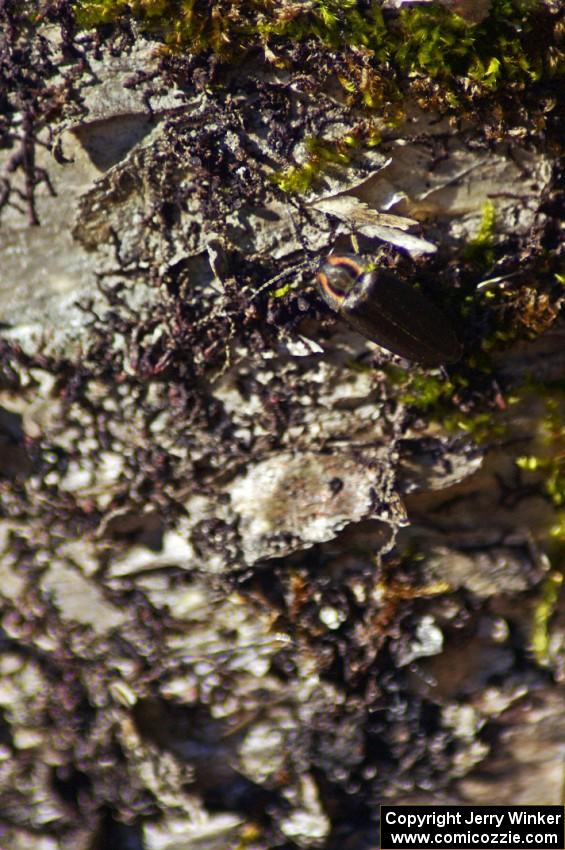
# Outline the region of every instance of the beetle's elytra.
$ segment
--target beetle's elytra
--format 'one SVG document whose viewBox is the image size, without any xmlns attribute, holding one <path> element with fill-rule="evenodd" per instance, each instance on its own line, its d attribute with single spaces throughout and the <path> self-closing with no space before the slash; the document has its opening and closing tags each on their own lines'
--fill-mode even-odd
<svg viewBox="0 0 565 850">
<path fill-rule="evenodd" d="M 317 276 L 318 287 L 325 300 L 348 324 L 365 337 L 390 351 L 407 359 L 429 366 L 436 366 L 457 361 L 461 355 L 461 347 L 449 321 L 434 304 L 417 290 L 397 279 L 395 275 L 386 269 L 370 271 L 365 269 L 360 258 L 352 254 L 329 255 L 319 270 Z"/>
</svg>

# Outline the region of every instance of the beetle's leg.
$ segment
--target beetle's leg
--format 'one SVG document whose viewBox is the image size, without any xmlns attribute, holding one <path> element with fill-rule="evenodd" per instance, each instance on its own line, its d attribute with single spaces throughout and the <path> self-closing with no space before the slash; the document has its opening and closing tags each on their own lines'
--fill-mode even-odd
<svg viewBox="0 0 565 850">
<path fill-rule="evenodd" d="M 350 235 L 350 239 L 353 251 L 353 253 L 358 255 L 360 254 L 360 250 L 358 240 L 355 234 L 351 233 Z"/>
</svg>

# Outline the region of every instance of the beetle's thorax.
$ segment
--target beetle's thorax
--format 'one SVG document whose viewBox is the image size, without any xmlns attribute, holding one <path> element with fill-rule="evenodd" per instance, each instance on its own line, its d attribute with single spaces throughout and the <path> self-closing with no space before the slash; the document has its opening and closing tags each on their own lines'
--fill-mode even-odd
<svg viewBox="0 0 565 850">
<path fill-rule="evenodd" d="M 330 255 L 321 267 L 318 273 L 318 282 L 321 294 L 329 305 L 335 310 L 339 309 L 345 298 L 358 281 L 364 270 L 354 255 L 341 254 L 339 255 Z"/>
</svg>

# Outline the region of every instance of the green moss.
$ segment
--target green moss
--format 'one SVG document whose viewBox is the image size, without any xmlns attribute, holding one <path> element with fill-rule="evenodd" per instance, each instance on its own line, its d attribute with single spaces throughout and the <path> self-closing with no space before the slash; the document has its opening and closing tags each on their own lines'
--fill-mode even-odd
<svg viewBox="0 0 565 850">
<path fill-rule="evenodd" d="M 536 396 L 541 396 L 544 402 L 545 414 L 538 427 L 536 451 L 527 455 L 522 455 L 516 459 L 516 465 L 524 471 L 534 473 L 543 477 L 545 490 L 555 508 L 559 511 L 565 510 L 565 393 L 557 387 L 536 385 L 534 388 L 527 384 L 529 392 L 535 392 Z"/>
<path fill-rule="evenodd" d="M 535 38 L 536 16 L 540 9 L 539 1 L 521 2 L 517 0 L 493 0 L 490 13 L 483 21 L 477 24 L 469 22 L 443 6 L 412 7 L 401 11 L 398 23 L 393 23 L 390 30 L 390 55 L 402 74 L 417 78 L 423 76 L 441 81 L 446 105 L 457 106 L 471 95 L 492 92 L 510 84 L 521 88 L 541 79 L 544 73 L 548 76 L 564 71 L 558 62 L 548 63 L 539 39 Z"/>
<path fill-rule="evenodd" d="M 385 44 L 387 31 L 381 11 L 377 3 L 372 3 L 363 16 L 359 10 L 357 0 L 319 0 L 309 5 L 297 6 L 293 9 L 276 3 L 263 3 L 266 13 L 258 22 L 258 32 L 266 42 L 275 37 L 298 41 L 313 38 L 330 48 L 355 47 L 363 47 L 373 49 L 376 44 Z M 277 15 L 277 6 L 281 13 Z"/>
<path fill-rule="evenodd" d="M 500 417 L 500 412 L 493 410 L 474 411 L 465 414 L 460 411 L 445 416 L 442 421 L 442 426 L 448 431 L 462 431 L 470 435 L 477 444 L 491 444 L 496 440 L 500 440 L 508 434 L 509 427 L 507 422 Z"/>
<path fill-rule="evenodd" d="M 361 13 L 357 0 L 316 0 L 309 4 L 284 4 L 274 0 L 250 0 L 234 3 L 229 0 L 128 0 L 75 0 L 78 26 L 89 27 L 116 21 L 131 15 L 143 31 L 156 35 L 172 48 L 195 53 L 211 51 L 229 59 L 257 49 L 273 63 L 290 68 L 292 44 L 309 39 L 321 51 L 316 60 L 318 66 L 325 67 L 323 53 L 327 54 L 327 73 L 335 73 L 350 97 L 371 109 L 381 109 L 401 98 L 401 90 L 415 81 L 421 87 L 422 79 L 441 80 L 441 90 L 434 89 L 434 98 L 448 107 L 460 106 L 467 99 L 481 93 L 487 94 L 509 84 L 522 88 L 539 79 L 563 73 L 563 54 L 550 27 L 559 25 L 546 18 L 545 47 L 542 39 L 535 37 L 537 16 L 544 12 L 538 1 L 494 0 L 489 16 L 479 24 L 471 23 L 440 5 L 402 9 L 399 15 L 384 17 L 377 2 L 370 3 Z M 334 51 L 340 51 L 338 63 Z"/>
<path fill-rule="evenodd" d="M 308 191 L 312 185 L 316 177 L 320 172 L 321 168 L 317 168 L 312 164 L 308 162 L 301 166 L 293 166 L 281 172 L 272 175 L 272 181 L 281 188 L 284 192 L 295 193 L 304 193 Z"/>
<path fill-rule="evenodd" d="M 494 261 L 494 247 L 495 207 L 490 199 L 483 204 L 482 211 L 482 219 L 477 234 L 467 244 L 464 250 L 464 258 L 468 261 L 472 262 L 475 266 L 485 269 L 491 267 Z"/>
<path fill-rule="evenodd" d="M 492 92 L 503 84 L 512 83 L 525 84 L 540 79 L 544 70 L 543 55 L 537 48 L 533 35 L 535 14 L 539 7 L 537 0 L 522 2 L 510 0 L 493 0 L 489 16 L 479 24 L 470 23 L 442 6 L 406 9 L 401 14 L 402 42 L 393 55 L 404 72 L 413 75 L 425 74 L 450 86 L 454 81 L 453 94 L 458 87 L 460 96 L 476 87 Z"/>
<path fill-rule="evenodd" d="M 448 78 L 456 74 L 465 73 L 470 56 L 474 50 L 477 29 L 443 7 L 433 7 L 404 9 L 400 15 L 400 30 L 404 37 L 394 49 L 394 58 L 402 70 L 409 75 L 425 75 Z"/>
<path fill-rule="evenodd" d="M 270 179 L 284 191 L 302 193 L 308 191 L 317 178 L 328 168 L 335 165 L 346 166 L 350 161 L 353 149 L 358 143 L 356 137 L 351 134 L 342 139 L 332 143 L 313 138 L 306 138 L 305 143 L 307 155 L 304 163 L 273 174 Z"/>
<path fill-rule="evenodd" d="M 389 365 L 386 369 L 387 379 L 395 389 L 395 396 L 404 404 L 414 406 L 425 415 L 430 421 L 438 423 L 442 429 L 449 431 L 463 431 L 471 435 L 477 443 L 490 442 L 505 435 L 509 426 L 498 410 L 473 409 L 465 412 L 461 410 L 459 399 L 463 398 L 469 387 L 469 380 L 464 374 L 454 371 L 448 379 L 436 372 L 427 372 L 415 370 L 407 371 Z"/>
<path fill-rule="evenodd" d="M 565 552 L 562 551 L 565 539 L 565 510 L 557 512 L 553 523 L 549 531 L 550 539 L 554 541 L 561 549 L 562 560 L 565 560 L 564 556 Z"/>
<path fill-rule="evenodd" d="M 429 410 L 437 407 L 439 403 L 452 397 L 455 387 L 453 382 L 449 380 L 445 380 L 435 374 L 415 373 L 410 376 L 407 387 L 399 393 L 399 398 L 402 403 L 407 404 L 415 405 L 424 410 Z"/>
<path fill-rule="evenodd" d="M 546 578 L 542 585 L 539 599 L 535 607 L 532 626 L 531 648 L 537 662 L 545 667 L 551 663 L 550 621 L 556 610 L 564 578 L 563 574 L 553 570 Z"/>
<path fill-rule="evenodd" d="M 453 372 L 448 380 L 436 373 L 427 374 L 413 370 L 409 372 L 393 367 L 387 367 L 387 378 L 394 387 L 394 395 L 404 403 L 413 405 L 432 423 L 438 423 L 442 430 L 449 432 L 465 432 L 478 444 L 492 445 L 493 441 L 504 439 L 507 445 L 512 445 L 514 436 L 519 436 L 518 446 L 524 440 L 524 432 L 514 424 L 523 418 L 516 410 L 527 410 L 532 416 L 532 398 L 536 403 L 541 399 L 543 408 L 533 427 L 528 452 L 515 458 L 515 464 L 523 473 L 526 484 L 544 494 L 555 510 L 548 522 L 548 551 L 563 562 L 565 550 L 565 389 L 563 385 L 526 381 L 505 394 L 503 406 L 487 407 L 487 398 L 481 405 L 476 392 L 478 384 L 473 377 L 474 397 L 472 408 L 468 409 L 469 398 L 464 392 L 470 386 L 466 376 Z M 539 624 L 536 639 L 537 652 L 541 652 L 543 630 Z"/>
<path fill-rule="evenodd" d="M 78 0 L 75 6 L 78 26 L 84 28 L 115 22 L 130 16 L 137 21 L 143 32 L 162 38 L 169 47 L 195 53 L 210 51 L 220 55 L 228 56 L 242 52 L 243 46 L 256 29 L 252 13 L 253 4 L 249 3 L 249 9 L 244 9 L 244 4 L 205 3 L 198 0 L 130 0 L 126 3 L 121 0 Z"/>
</svg>

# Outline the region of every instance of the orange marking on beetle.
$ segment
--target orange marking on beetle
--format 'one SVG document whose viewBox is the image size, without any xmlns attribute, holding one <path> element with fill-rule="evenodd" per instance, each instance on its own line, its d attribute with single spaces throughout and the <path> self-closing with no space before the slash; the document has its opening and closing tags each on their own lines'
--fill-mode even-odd
<svg viewBox="0 0 565 850">
<path fill-rule="evenodd" d="M 322 270 L 317 273 L 317 278 L 320 285 L 325 291 L 332 300 L 339 304 L 343 302 L 345 295 L 339 295 L 332 289 L 331 285 L 327 276 Z"/>
<path fill-rule="evenodd" d="M 329 255 L 326 260 L 329 264 L 338 266 L 339 265 L 344 265 L 350 267 L 354 271 L 356 276 L 358 276 L 364 272 L 363 268 L 353 258 L 345 256 L 339 255 Z"/>
</svg>

